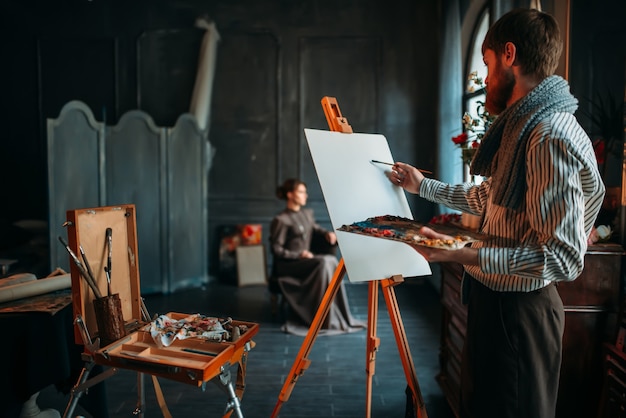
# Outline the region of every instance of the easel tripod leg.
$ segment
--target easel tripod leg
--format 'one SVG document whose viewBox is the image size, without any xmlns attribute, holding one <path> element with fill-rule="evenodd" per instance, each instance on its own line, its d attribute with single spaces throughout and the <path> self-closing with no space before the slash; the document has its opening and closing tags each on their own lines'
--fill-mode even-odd
<svg viewBox="0 0 626 418">
<path fill-rule="evenodd" d="M 145 403 L 145 377 L 144 373 L 138 372 L 137 375 L 137 401 L 135 410 L 133 411 L 133 415 L 142 418 L 144 417 Z"/>
<path fill-rule="evenodd" d="M 377 330 L 378 304 L 378 281 L 371 281 L 368 285 L 368 326 L 367 330 L 368 334 L 367 341 L 366 366 L 366 418 L 371 417 L 372 389 L 372 382 L 375 371 L 376 354 L 381 340 L 376 336 Z"/>
<path fill-rule="evenodd" d="M 72 389 L 70 393 L 70 401 L 69 401 L 63 416 L 63 418 L 71 417 L 75 409 L 80 398 L 84 392 L 84 389 L 77 389 L 86 382 L 92 369 L 95 363 L 92 361 L 86 363 L 82 369 L 76 384 Z"/>
<path fill-rule="evenodd" d="M 343 259 L 340 260 L 332 279 L 325 293 L 303 343 L 280 393 L 279 398 L 271 416 L 273 418 L 278 417 L 282 404 L 288 400 L 295 384 L 299 378 L 309 366 L 310 362 L 307 357 L 311 350 L 314 342 L 329 311 L 332 303 L 341 285 L 343 277 L 346 271 Z"/>
<path fill-rule="evenodd" d="M 241 405 L 240 401 L 235 392 L 232 382 L 230 382 L 225 386 L 229 394 L 229 399 L 224 416 L 230 416 L 229 412 L 234 413 L 237 418 L 243 418 L 243 414 L 241 409 Z"/>
<path fill-rule="evenodd" d="M 212 380 L 217 385 L 226 393 L 228 398 L 222 418 L 230 418 L 233 414 L 237 418 L 243 418 L 243 413 L 241 409 L 241 398 L 243 395 L 243 390 L 238 394 L 235 388 L 235 383 L 233 382 L 230 363 L 221 367 L 221 372 L 217 378 Z M 241 369 L 241 365 L 238 369 L 238 379 Z"/>
<path fill-rule="evenodd" d="M 386 303 L 402 362 L 408 386 L 411 392 L 414 408 L 417 418 L 427 418 L 427 414 L 424 401 L 420 390 L 414 365 L 400 313 L 395 293 L 394 286 L 404 281 L 401 276 L 395 276 L 391 278 L 381 281 L 382 286 Z"/>
</svg>

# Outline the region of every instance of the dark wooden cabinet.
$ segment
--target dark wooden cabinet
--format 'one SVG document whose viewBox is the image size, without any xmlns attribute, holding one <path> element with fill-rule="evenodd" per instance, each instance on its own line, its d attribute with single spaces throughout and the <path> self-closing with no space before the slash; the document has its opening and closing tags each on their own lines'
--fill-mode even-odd
<svg viewBox="0 0 626 418">
<path fill-rule="evenodd" d="M 624 352 L 623 339 L 618 338 L 617 344 L 612 344 L 608 343 L 604 345 L 605 363 L 603 393 L 600 402 L 597 418 L 626 418 L 626 353 Z M 624 327 L 623 316 L 622 319 L 619 334 L 626 330 Z"/>
<path fill-rule="evenodd" d="M 440 372 L 437 376 L 437 380 L 448 402 L 456 417 L 459 417 L 460 387 L 460 373 L 461 355 L 466 331 L 467 307 L 461 303 L 461 279 L 463 271 L 462 265 L 455 263 L 441 263 L 441 290 L 442 312 L 440 349 L 439 359 L 440 365 Z"/>
<path fill-rule="evenodd" d="M 562 298 L 566 314 L 565 330 L 563 340 L 563 358 L 556 417 L 560 418 L 593 417 L 597 414 L 603 379 L 603 364 L 602 343 L 615 340 L 616 323 L 621 297 L 621 273 L 622 247 L 616 244 L 603 244 L 590 246 L 585 257 L 585 268 L 581 276 L 573 282 L 563 282 L 558 284 L 558 290 Z M 442 263 L 441 268 L 442 325 L 440 355 L 440 372 L 437 379 L 455 415 L 459 417 L 460 379 L 460 358 L 465 337 L 467 308 L 461 301 L 460 291 L 461 278 L 463 270 L 461 265 L 453 263 Z"/>
</svg>

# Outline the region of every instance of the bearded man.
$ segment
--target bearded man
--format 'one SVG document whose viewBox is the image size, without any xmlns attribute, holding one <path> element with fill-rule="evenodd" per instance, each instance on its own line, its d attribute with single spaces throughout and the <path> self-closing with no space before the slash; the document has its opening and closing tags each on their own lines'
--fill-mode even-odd
<svg viewBox="0 0 626 418">
<path fill-rule="evenodd" d="M 555 285 L 560 281 L 574 281 L 583 271 L 587 241 L 601 206 L 605 191 L 598 169 L 591 141 L 573 116 L 579 102 L 570 94 L 568 82 L 554 74 L 563 47 L 557 22 L 552 16 L 533 9 L 516 9 L 504 15 L 488 30 L 483 43 L 483 58 L 488 70 L 486 80 L 486 110 L 497 117 L 486 133 L 471 164 L 471 173 L 487 178 L 479 185 L 470 184 L 450 185 L 426 177 L 414 167 L 400 162 L 395 164 L 389 177 L 391 182 L 430 201 L 481 217 L 479 231 L 491 237 L 454 251 L 414 246 L 429 262 L 458 262 L 464 265 L 463 298 L 468 305 L 467 331 L 462 361 L 461 416 L 465 418 L 549 418 L 555 415 L 562 350 L 565 311 Z M 422 233 L 434 238 L 444 237 L 424 227 Z"/>
</svg>

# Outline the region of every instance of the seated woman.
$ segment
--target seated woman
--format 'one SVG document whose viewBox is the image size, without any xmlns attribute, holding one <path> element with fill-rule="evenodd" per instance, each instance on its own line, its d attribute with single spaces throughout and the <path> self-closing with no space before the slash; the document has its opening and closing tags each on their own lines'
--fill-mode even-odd
<svg viewBox="0 0 626 418">
<path fill-rule="evenodd" d="M 283 328 L 285 332 L 301 335 L 306 334 L 338 265 L 338 261 L 333 249 L 330 253 L 312 253 L 311 243 L 316 235 L 321 236 L 332 246 L 336 246 L 336 237 L 334 233 L 323 228 L 316 223 L 311 209 L 304 209 L 308 197 L 305 183 L 297 179 L 288 179 L 277 190 L 277 197 L 286 201 L 286 208 L 273 219 L 270 228 L 270 241 L 273 258 L 273 275 L 277 280 L 282 292 L 290 307 L 289 317 Z M 334 334 L 358 331 L 366 327 L 366 322 L 354 319 L 351 313 L 343 283 L 342 283 L 329 310 L 328 314 L 321 328 L 320 334 Z"/>
</svg>

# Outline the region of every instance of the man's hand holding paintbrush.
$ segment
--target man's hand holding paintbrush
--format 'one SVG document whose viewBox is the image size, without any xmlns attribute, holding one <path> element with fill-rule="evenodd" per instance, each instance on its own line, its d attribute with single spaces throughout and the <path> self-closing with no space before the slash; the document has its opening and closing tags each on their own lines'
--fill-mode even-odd
<svg viewBox="0 0 626 418">
<path fill-rule="evenodd" d="M 388 177 L 393 184 L 401 187 L 410 193 L 419 194 L 421 182 L 425 177 L 422 173 L 422 171 L 408 164 L 400 162 L 395 162 L 392 167 L 392 170 Z"/>
</svg>

